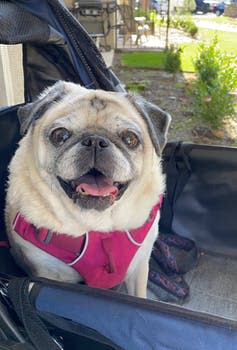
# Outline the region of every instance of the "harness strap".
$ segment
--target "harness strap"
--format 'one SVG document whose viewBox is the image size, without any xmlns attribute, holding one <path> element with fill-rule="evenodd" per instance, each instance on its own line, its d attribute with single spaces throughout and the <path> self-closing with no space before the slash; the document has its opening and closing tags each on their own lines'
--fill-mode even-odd
<svg viewBox="0 0 237 350">
<path fill-rule="evenodd" d="M 13 224 L 13 230 L 17 233 L 24 239 L 45 252 L 57 258 L 75 269 L 83 278 L 88 285 L 100 288 L 111 288 L 121 283 L 124 279 L 130 264 L 138 249 L 139 249 L 151 228 L 156 218 L 162 203 L 162 196 L 159 201 L 152 209 L 148 218 L 142 226 L 129 231 L 117 231 L 107 232 L 91 231 L 79 237 L 74 237 L 64 233 L 53 232 L 43 227 L 39 229 L 30 223 L 19 213 L 17 214 Z"/>
<path fill-rule="evenodd" d="M 44 227 L 38 228 L 26 220 L 27 219 L 18 212 L 13 222 L 13 230 L 26 240 L 32 243 L 36 242 L 38 247 L 57 257 L 63 256 L 65 257 L 64 262 L 70 265 L 74 265 L 75 261 L 80 259 L 82 254 L 84 254 L 88 244 L 88 236 L 90 236 L 90 232 L 78 237 L 75 237 L 65 233 L 54 232 Z M 128 231 L 124 231 L 129 241 L 133 244 L 139 247 L 142 243 L 144 238 L 143 231 L 150 228 L 150 222 L 153 222 L 163 202 L 163 196 L 160 194 L 158 203 L 153 207 L 148 218 L 141 227 Z M 106 252 L 108 255 L 108 242 L 103 245 Z M 101 232 L 101 234 L 110 235 L 114 232 L 109 232 L 107 233 Z M 121 231 L 113 231 L 117 233 Z M 139 239 L 140 235 L 142 239 Z"/>
<path fill-rule="evenodd" d="M 1 247 L 5 248 L 9 248 L 10 246 L 8 241 L 6 240 L 0 240 L 0 248 L 3 248 Z"/>
<path fill-rule="evenodd" d="M 13 230 L 18 233 L 21 237 L 30 242 L 34 244 L 41 249 L 54 256 L 59 257 L 63 257 L 64 262 L 68 264 L 74 263 L 72 262 L 79 257 L 83 249 L 85 243 L 86 235 L 78 237 L 73 237 L 67 234 L 63 233 L 54 232 L 48 229 L 43 227 L 39 228 L 30 223 L 19 213 L 18 213 L 13 223 Z"/>
</svg>

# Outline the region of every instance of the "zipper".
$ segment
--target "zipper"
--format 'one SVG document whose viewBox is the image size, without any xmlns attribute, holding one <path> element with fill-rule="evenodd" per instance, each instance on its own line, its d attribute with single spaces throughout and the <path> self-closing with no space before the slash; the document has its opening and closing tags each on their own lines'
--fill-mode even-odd
<svg viewBox="0 0 237 350">
<path fill-rule="evenodd" d="M 56 13 L 61 24 L 66 30 L 66 33 L 71 41 L 76 50 L 76 52 L 80 58 L 89 77 L 92 81 L 92 84 L 94 84 L 96 89 L 101 88 L 104 84 L 104 89 L 112 91 L 116 91 L 114 85 L 107 67 L 106 66 L 100 53 L 96 47 L 93 41 L 90 37 L 84 30 L 76 21 L 72 15 L 66 10 L 64 8 L 59 2 L 54 0 L 50 0 L 49 2 L 55 13 Z M 100 84 L 89 64 L 87 62 L 88 57 L 85 57 L 79 44 L 77 38 L 75 38 L 75 33 L 73 29 L 77 28 L 78 33 L 80 33 L 79 37 L 81 38 L 81 42 L 87 45 L 95 56 L 96 60 L 94 63 L 95 73 L 97 73 L 99 79 L 100 75 L 103 82 L 103 84 Z M 73 28 L 70 28 L 73 23 Z M 87 55 L 89 53 L 87 50 Z"/>
<path fill-rule="evenodd" d="M 67 17 L 67 13 L 59 2 L 55 7 L 53 2 L 52 0 L 48 2 L 53 4 L 51 4 L 51 5 L 58 18 L 60 21 L 61 25 L 66 29 L 66 33 L 71 41 L 76 50 L 76 51 L 80 58 L 84 66 L 89 77 L 89 78 L 95 86 L 95 88 L 99 88 L 99 85 L 95 79 L 95 78 L 90 67 L 87 62 L 75 37 L 73 31 L 70 27 L 70 24 Z"/>
</svg>

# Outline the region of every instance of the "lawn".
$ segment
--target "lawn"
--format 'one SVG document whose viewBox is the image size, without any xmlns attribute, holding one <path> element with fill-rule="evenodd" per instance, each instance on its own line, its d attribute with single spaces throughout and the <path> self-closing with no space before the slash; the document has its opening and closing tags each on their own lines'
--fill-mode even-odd
<svg viewBox="0 0 237 350">
<path fill-rule="evenodd" d="M 219 41 L 219 45 L 222 50 L 227 52 L 232 53 L 237 55 L 237 32 L 229 32 L 217 30 L 210 30 L 202 28 L 199 28 L 199 31 L 200 39 L 203 40 L 207 41 L 211 39 L 216 35 L 218 37 Z"/>
<path fill-rule="evenodd" d="M 210 17 L 202 16 L 198 16 L 198 19 L 202 21 L 209 22 L 211 21 L 218 24 L 223 24 L 236 25 L 237 27 L 237 20 L 234 18 L 232 18 L 224 16 L 219 16 L 212 17 L 210 20 Z M 197 15 L 196 18 L 197 20 Z"/>
<path fill-rule="evenodd" d="M 165 53 L 162 51 L 143 52 L 139 51 L 140 52 L 125 53 L 121 55 L 121 60 L 123 66 L 131 68 L 148 69 L 164 69 L 165 65 Z M 198 47 L 195 43 L 191 45 L 182 45 L 181 64 L 181 70 L 184 72 L 194 72 L 193 62 L 193 58 L 195 57 Z"/>
<path fill-rule="evenodd" d="M 194 72 L 194 69 L 193 60 L 197 54 L 198 48 L 198 44 L 194 43 L 190 43 L 192 44 L 186 44 L 180 45 L 182 49 L 181 58 L 181 70 L 184 72 Z"/>
<path fill-rule="evenodd" d="M 160 51 L 155 52 L 135 52 L 122 55 L 121 60 L 123 65 L 131 68 L 139 68 L 160 69 L 164 69 L 165 53 Z M 217 36 L 219 41 L 219 46 L 223 51 L 237 55 L 237 33 L 199 28 L 199 39 L 203 41 L 207 42 Z M 198 43 L 193 43 L 179 45 L 182 49 L 181 60 L 181 67 L 182 71 L 187 72 L 194 72 L 193 61 L 197 53 L 198 49 Z"/>
<path fill-rule="evenodd" d="M 211 30 L 207 29 L 199 28 L 199 36 L 200 40 L 207 42 L 211 40 L 216 36 L 218 38 L 219 44 L 220 49 L 228 53 L 237 55 L 237 33 L 231 32 L 227 32 L 216 30 Z M 190 72 L 194 72 L 193 60 L 197 54 L 198 48 L 198 43 L 192 43 L 190 44 L 185 44 L 181 45 L 183 51 L 181 57 L 181 65 L 182 71 Z"/>
<path fill-rule="evenodd" d="M 124 54 L 122 56 L 122 64 L 125 66 L 132 68 L 137 68 L 144 69 L 142 68 L 157 69 L 164 69 L 165 58 L 165 54 L 162 50 L 158 52 L 135 52 Z"/>
<path fill-rule="evenodd" d="M 165 66 L 165 53 L 161 51 L 155 52 L 135 52 L 123 54 L 121 56 L 122 65 L 130 68 L 151 69 L 158 69 L 163 70 Z M 194 68 L 192 63 L 192 59 L 197 51 L 197 46 L 195 43 L 194 45 L 182 46 L 181 65 L 182 71 L 189 72 L 193 72 Z"/>
</svg>

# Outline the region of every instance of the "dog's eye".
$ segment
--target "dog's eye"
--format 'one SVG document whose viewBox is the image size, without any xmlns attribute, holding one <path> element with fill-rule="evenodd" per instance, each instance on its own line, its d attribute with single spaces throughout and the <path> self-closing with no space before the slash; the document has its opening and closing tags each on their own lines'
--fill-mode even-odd
<svg viewBox="0 0 237 350">
<path fill-rule="evenodd" d="M 61 127 L 52 131 L 50 135 L 50 139 L 51 143 L 55 146 L 60 146 L 70 138 L 71 134 L 66 128 Z"/>
<path fill-rule="evenodd" d="M 128 147 L 132 149 L 136 148 L 139 144 L 139 139 L 137 135 L 133 132 L 129 130 L 124 130 L 121 134 L 120 136 L 122 140 Z"/>
</svg>

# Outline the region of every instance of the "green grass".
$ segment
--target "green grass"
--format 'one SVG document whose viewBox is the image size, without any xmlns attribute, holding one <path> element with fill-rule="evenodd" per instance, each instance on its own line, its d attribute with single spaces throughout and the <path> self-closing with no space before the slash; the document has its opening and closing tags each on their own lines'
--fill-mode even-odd
<svg viewBox="0 0 237 350">
<path fill-rule="evenodd" d="M 198 45 L 196 43 L 192 43 L 190 44 L 186 44 L 180 45 L 182 49 L 181 58 L 181 70 L 184 72 L 194 72 L 194 68 L 193 61 L 194 58 L 197 54 L 198 49 Z"/>
<path fill-rule="evenodd" d="M 122 55 L 122 65 L 132 68 L 164 69 L 165 59 L 165 52 L 135 52 Z M 220 49 L 228 53 L 231 53 L 237 55 L 237 32 L 228 32 L 224 31 L 207 29 L 203 28 L 198 28 L 198 36 L 201 41 L 207 42 L 211 40 L 216 36 L 217 36 Z M 194 41 L 193 43 L 180 45 L 183 51 L 181 55 L 181 70 L 185 72 L 194 72 L 193 61 L 197 54 L 199 43 Z M 226 23 L 237 26 L 237 20 L 223 16 L 219 17 L 211 18 L 207 18 L 206 19 L 204 15 L 201 19 L 205 21 L 209 21 L 219 23 Z"/>
<path fill-rule="evenodd" d="M 165 53 L 160 51 L 155 52 L 136 52 L 124 54 L 121 56 L 122 64 L 127 67 L 133 68 L 156 69 L 164 69 L 165 57 Z M 207 42 L 217 36 L 218 38 L 220 48 L 224 51 L 230 53 L 237 55 L 237 33 L 228 32 L 199 28 L 199 36 L 201 40 Z M 183 51 L 181 55 L 181 70 L 184 72 L 194 72 L 193 60 L 197 53 L 199 44 L 194 42 L 194 43 L 180 45 Z"/>
<path fill-rule="evenodd" d="M 131 52 L 133 53 L 129 53 L 121 55 L 122 65 L 123 65 L 130 68 L 138 68 L 143 69 L 141 68 L 156 69 L 164 69 L 165 57 L 165 53 L 163 52 Z"/>
<path fill-rule="evenodd" d="M 219 44 L 220 49 L 228 53 L 231 53 L 237 55 L 237 33 L 228 32 L 212 30 L 204 29 L 199 27 L 199 36 L 201 40 L 207 42 L 213 39 L 217 36 Z M 185 44 L 181 45 L 183 51 L 181 57 L 181 65 L 182 71 L 190 72 L 194 72 L 193 59 L 196 57 L 198 50 L 199 43 L 191 43 L 189 44 Z"/>
<path fill-rule="evenodd" d="M 237 55 L 237 33 L 232 32 L 228 32 L 216 30 L 210 30 L 202 28 L 199 28 L 199 34 L 201 39 L 207 41 L 212 39 L 216 36 L 217 36 L 219 43 L 220 48 L 224 51 L 235 54 Z"/>
<path fill-rule="evenodd" d="M 213 39 L 217 36 L 219 44 L 220 49 L 227 53 L 231 53 L 237 56 L 237 33 L 228 32 L 212 30 L 204 29 L 199 27 L 199 36 L 201 40 L 207 42 Z M 199 43 L 191 43 L 189 44 L 185 44 L 181 45 L 183 51 L 181 57 L 181 67 L 182 71 L 190 72 L 194 71 L 193 61 L 197 54 Z"/>
<path fill-rule="evenodd" d="M 211 19 L 207 17 L 203 16 L 199 18 L 202 19 L 200 20 L 207 22 L 211 22 L 209 21 L 214 22 L 220 24 L 225 24 L 236 25 L 237 27 L 237 20 L 234 18 L 232 18 L 224 16 L 216 17 L 212 17 Z"/>
<path fill-rule="evenodd" d="M 146 87 L 149 82 L 147 81 L 130 81 L 126 83 L 126 90 L 129 90 L 134 92 L 139 93 L 143 92 L 146 88 Z"/>
<path fill-rule="evenodd" d="M 122 65 L 130 68 L 151 69 L 157 69 L 164 70 L 165 64 L 165 53 L 160 51 L 155 52 L 136 52 L 123 54 L 121 57 Z M 192 62 L 192 58 L 194 54 L 197 50 L 197 45 L 187 46 L 183 45 L 182 47 L 183 51 L 181 55 L 181 65 L 182 71 L 193 72 L 194 68 Z"/>
</svg>

